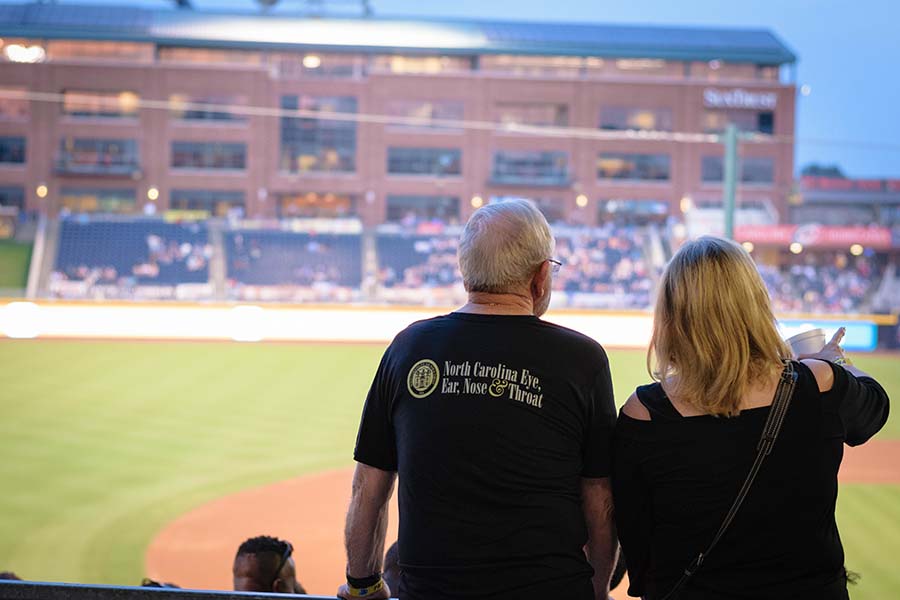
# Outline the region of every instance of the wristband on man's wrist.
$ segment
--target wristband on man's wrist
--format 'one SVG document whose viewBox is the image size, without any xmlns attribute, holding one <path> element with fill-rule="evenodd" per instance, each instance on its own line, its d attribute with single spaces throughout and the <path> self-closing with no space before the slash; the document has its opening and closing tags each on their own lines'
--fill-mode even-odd
<svg viewBox="0 0 900 600">
<path fill-rule="evenodd" d="M 346 578 L 351 597 L 359 598 L 367 596 L 384 588 L 384 582 L 381 573 L 375 573 L 364 578 L 354 578 L 347 574 Z"/>
</svg>

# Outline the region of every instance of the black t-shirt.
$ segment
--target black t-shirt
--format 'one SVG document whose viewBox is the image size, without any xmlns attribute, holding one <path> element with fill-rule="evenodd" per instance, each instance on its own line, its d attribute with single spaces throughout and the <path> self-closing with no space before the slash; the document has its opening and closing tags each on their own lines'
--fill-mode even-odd
<svg viewBox="0 0 900 600">
<path fill-rule="evenodd" d="M 826 600 L 847 599 L 843 551 L 835 520 L 837 475 L 845 444 L 858 445 L 882 428 L 888 416 L 888 397 L 879 384 L 869 377 L 855 377 L 842 368 L 833 366 L 835 381 L 830 392 L 820 393 L 813 373 L 802 363 L 794 362 L 799 377 L 785 421 L 771 454 L 766 458 L 743 505 L 723 538 L 681 594 L 681 600 L 715 599 Z M 651 421 L 641 421 L 621 414 L 616 427 L 613 484 L 618 532 L 629 566 L 630 594 L 658 600 L 670 590 L 690 562 L 709 545 L 741 487 L 757 454 L 757 444 L 770 410 L 768 406 L 742 411 L 738 417 L 680 416 L 658 383 L 637 388 L 638 398 L 651 414 Z"/>
<path fill-rule="evenodd" d="M 399 474 L 401 597 L 437 600 L 444 598 L 539 597 L 591 598 L 591 569 L 582 550 L 588 536 L 581 506 L 581 478 L 606 478 L 610 471 L 611 440 L 615 412 L 608 360 L 601 346 L 585 336 L 530 316 L 506 316 L 453 313 L 413 324 L 397 336 L 384 355 L 366 401 L 354 456 L 358 462 Z"/>
</svg>

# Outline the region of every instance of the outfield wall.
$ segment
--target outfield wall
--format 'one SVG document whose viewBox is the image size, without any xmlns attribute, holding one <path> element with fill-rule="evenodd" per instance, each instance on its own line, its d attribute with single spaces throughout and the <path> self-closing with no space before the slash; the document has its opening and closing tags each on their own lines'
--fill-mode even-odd
<svg viewBox="0 0 900 600">
<path fill-rule="evenodd" d="M 51 338 L 93 339 L 201 340 L 251 342 L 355 342 L 386 343 L 411 322 L 450 312 L 449 307 L 391 307 L 251 305 L 170 303 L 29 302 L 0 299 L 0 336 L 18 339 Z M 652 316 L 646 312 L 628 312 L 551 310 L 546 319 L 582 332 L 606 346 L 625 348 L 646 348 L 650 339 Z M 849 329 L 844 344 L 849 350 L 874 351 L 877 340 L 877 325 L 896 324 L 896 317 L 809 316 L 780 321 L 786 336 L 814 327 L 822 327 L 829 335 L 843 324 Z"/>
</svg>

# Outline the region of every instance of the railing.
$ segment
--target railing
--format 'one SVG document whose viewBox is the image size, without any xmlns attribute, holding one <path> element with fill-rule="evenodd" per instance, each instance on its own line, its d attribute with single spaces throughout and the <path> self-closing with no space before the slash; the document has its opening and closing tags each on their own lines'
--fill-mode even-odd
<svg viewBox="0 0 900 600">
<path fill-rule="evenodd" d="M 185 590 L 174 588 L 133 587 L 34 582 L 10 581 L 0 580 L 0 600 L 265 600 L 294 598 L 312 600 L 334 600 L 335 596 L 323 596 L 221 591 Z"/>
</svg>

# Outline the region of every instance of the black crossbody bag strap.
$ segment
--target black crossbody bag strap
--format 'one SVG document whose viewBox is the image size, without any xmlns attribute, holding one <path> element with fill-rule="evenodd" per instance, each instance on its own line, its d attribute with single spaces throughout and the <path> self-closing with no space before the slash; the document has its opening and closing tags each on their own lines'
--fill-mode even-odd
<svg viewBox="0 0 900 600">
<path fill-rule="evenodd" d="M 758 452 L 753 464 L 739 492 L 712 541 L 705 551 L 700 553 L 685 570 L 682 576 L 672 589 L 661 600 L 675 600 L 683 587 L 702 566 L 705 560 L 717 545 L 731 524 L 745 499 L 764 460 L 770 453 L 783 424 L 793 394 L 797 379 L 797 374 L 794 370 L 792 363 L 788 361 L 781 375 L 772 405 L 758 445 Z"/>
</svg>

